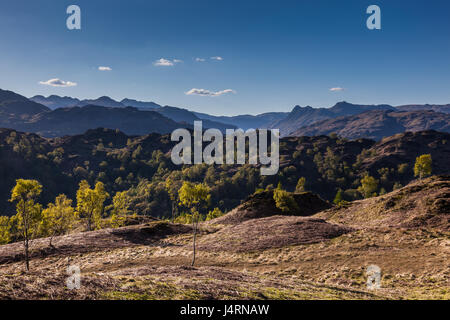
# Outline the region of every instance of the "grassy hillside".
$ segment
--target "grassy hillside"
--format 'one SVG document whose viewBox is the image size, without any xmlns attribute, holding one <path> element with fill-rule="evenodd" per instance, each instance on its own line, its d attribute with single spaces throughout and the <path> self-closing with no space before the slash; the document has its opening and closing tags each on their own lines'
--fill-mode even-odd
<svg viewBox="0 0 450 320">
<path fill-rule="evenodd" d="M 192 236 L 190 226 L 158 221 L 120 228 L 72 234 L 55 238 L 53 248 L 48 247 L 48 239 L 35 240 L 30 273 L 23 272 L 22 250 L 19 242 L 0 246 L 0 298 L 31 299 L 106 299 L 300 299 L 449 299 L 449 208 L 450 177 L 433 176 L 382 196 L 359 201 L 343 206 L 323 210 L 308 217 L 292 216 L 290 212 L 282 215 L 275 211 L 270 215 L 270 208 L 260 215 L 258 205 L 266 196 L 249 199 L 229 215 L 243 216 L 238 211 L 256 210 L 250 220 L 233 219 L 224 224 L 225 216 L 202 224 L 199 239 L 199 251 L 196 267 L 190 266 Z M 78 265 L 82 271 L 81 290 L 68 290 L 65 285 L 67 265 Z M 366 267 L 372 264 L 378 265 L 382 270 L 381 289 L 371 290 L 366 289 Z"/>
</svg>

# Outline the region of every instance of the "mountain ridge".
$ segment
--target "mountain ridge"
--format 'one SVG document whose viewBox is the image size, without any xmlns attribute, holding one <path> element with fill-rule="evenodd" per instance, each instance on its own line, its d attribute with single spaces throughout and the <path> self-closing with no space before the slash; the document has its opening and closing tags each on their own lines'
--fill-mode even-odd
<svg viewBox="0 0 450 320">
<path fill-rule="evenodd" d="M 356 105 L 343 101 L 336 103 L 332 108 L 313 108 L 310 106 L 303 107 L 295 106 L 289 115 L 285 118 L 272 125 L 272 128 L 276 128 L 280 129 L 280 134 L 283 136 L 287 135 L 299 128 L 307 126 L 322 120 L 336 118 L 342 116 L 348 116 L 357 114 L 372 110 L 396 110 L 395 107 L 388 105 Z"/>
<path fill-rule="evenodd" d="M 427 130 L 435 130 L 445 132 L 450 132 L 450 114 L 441 113 L 437 113 L 433 111 L 393 111 L 371 110 L 356 115 L 339 117 L 332 119 L 327 119 L 316 122 L 308 126 L 303 127 L 290 133 L 289 136 L 310 136 L 325 135 L 334 133 L 341 137 L 354 139 L 361 138 L 368 138 L 376 140 L 380 140 L 385 137 L 409 131 L 413 132 Z"/>
</svg>

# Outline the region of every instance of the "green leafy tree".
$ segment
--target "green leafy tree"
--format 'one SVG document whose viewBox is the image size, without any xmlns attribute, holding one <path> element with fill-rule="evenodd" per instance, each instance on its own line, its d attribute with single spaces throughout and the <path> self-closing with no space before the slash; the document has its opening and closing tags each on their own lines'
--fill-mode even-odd
<svg viewBox="0 0 450 320">
<path fill-rule="evenodd" d="M 104 204 L 105 200 L 110 196 L 105 190 L 104 184 L 101 182 L 96 182 L 95 188 L 91 189 L 89 184 L 86 180 L 82 180 L 79 185 L 79 188 L 77 192 L 77 204 L 76 211 L 80 217 L 84 219 L 86 223 L 86 227 L 88 231 L 94 230 L 100 228 L 101 218 L 104 211 Z"/>
<path fill-rule="evenodd" d="M 334 197 L 333 203 L 339 206 L 340 205 L 341 205 L 344 200 L 343 196 L 344 194 L 343 190 L 341 189 L 339 189 L 336 194 L 335 199 Z"/>
<path fill-rule="evenodd" d="M 305 188 L 306 182 L 306 178 L 304 177 L 300 177 L 298 181 L 296 187 L 296 192 L 302 192 L 306 191 Z"/>
<path fill-rule="evenodd" d="M 41 222 L 41 214 L 42 208 L 40 204 L 35 202 L 42 191 L 42 185 L 36 180 L 17 179 L 15 187 L 11 190 L 11 198 L 8 200 L 16 203 L 16 215 L 17 227 L 23 242 L 25 257 L 26 269 L 29 270 L 29 248 L 31 242 L 37 234 L 40 222 Z"/>
<path fill-rule="evenodd" d="M 196 184 L 189 182 L 185 181 L 179 191 L 180 204 L 191 209 L 192 215 L 193 237 L 193 255 L 192 266 L 194 266 L 196 257 L 196 238 L 198 231 L 198 227 L 200 219 L 200 210 L 208 204 L 210 200 L 210 188 L 206 185 L 202 183 L 200 184 Z"/>
<path fill-rule="evenodd" d="M 53 248 L 52 241 L 55 236 L 62 235 L 70 231 L 74 226 L 76 222 L 78 217 L 76 212 L 72 206 L 72 200 L 62 193 L 61 195 L 57 196 L 54 203 L 49 203 L 46 209 L 42 210 L 41 235 L 49 237 L 49 246 Z"/>
<path fill-rule="evenodd" d="M 425 154 L 416 158 L 416 160 L 414 168 L 414 173 L 415 177 L 419 176 L 419 179 L 422 179 L 423 177 L 431 175 L 432 171 L 432 158 L 430 154 Z"/>
<path fill-rule="evenodd" d="M 189 213 L 185 212 L 183 212 L 175 218 L 174 223 L 185 224 L 191 224 L 192 222 L 193 215 Z"/>
<path fill-rule="evenodd" d="M 10 227 L 11 229 L 10 221 L 9 217 L 5 216 L 0 216 L 0 244 L 6 244 L 10 242 L 11 240 Z"/>
<path fill-rule="evenodd" d="M 112 212 L 110 220 L 111 227 L 116 228 L 124 226 L 126 220 L 126 216 L 132 212 L 129 209 L 130 203 L 129 205 L 129 200 L 127 196 L 127 191 L 117 192 L 114 196 L 112 200 Z"/>
<path fill-rule="evenodd" d="M 274 190 L 273 198 L 275 201 L 276 207 L 285 213 L 295 211 L 299 209 L 297 204 L 292 195 L 288 192 L 284 190 L 278 188 Z"/>
<path fill-rule="evenodd" d="M 358 190 L 365 198 L 369 198 L 375 196 L 376 196 L 376 192 L 378 189 L 378 180 L 371 176 L 367 174 L 361 179 L 361 185 L 358 189 Z"/>
<path fill-rule="evenodd" d="M 170 176 L 166 181 L 165 186 L 165 188 L 169 196 L 171 204 L 171 209 L 172 223 L 175 219 L 177 207 L 178 194 L 178 190 L 180 187 L 178 181 L 173 180 Z"/>
<path fill-rule="evenodd" d="M 216 208 L 208 213 L 205 220 L 207 221 L 212 220 L 219 217 L 223 216 L 224 214 L 220 209 L 216 207 Z"/>
</svg>

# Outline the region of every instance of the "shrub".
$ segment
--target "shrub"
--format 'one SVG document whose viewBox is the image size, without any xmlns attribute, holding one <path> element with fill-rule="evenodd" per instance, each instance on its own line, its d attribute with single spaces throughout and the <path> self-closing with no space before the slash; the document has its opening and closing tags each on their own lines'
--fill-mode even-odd
<svg viewBox="0 0 450 320">
<path fill-rule="evenodd" d="M 293 197 L 290 193 L 284 190 L 278 188 L 274 190 L 273 200 L 274 198 L 276 206 L 276 207 L 282 211 L 284 213 L 292 211 L 295 211 L 299 209 L 298 206 Z"/>
</svg>

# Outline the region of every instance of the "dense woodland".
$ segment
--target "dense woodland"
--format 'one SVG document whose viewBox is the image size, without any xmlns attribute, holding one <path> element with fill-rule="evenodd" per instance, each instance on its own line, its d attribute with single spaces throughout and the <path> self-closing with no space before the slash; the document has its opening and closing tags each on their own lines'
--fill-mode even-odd
<svg viewBox="0 0 450 320">
<path fill-rule="evenodd" d="M 114 195 L 120 193 L 130 212 L 140 215 L 147 215 L 160 218 L 171 218 L 174 214 L 179 215 L 189 211 L 179 204 L 178 192 L 184 182 L 203 183 L 210 188 L 210 199 L 204 209 L 205 214 L 213 210 L 227 212 L 239 204 L 249 195 L 259 190 L 280 187 L 288 191 L 311 191 L 330 201 L 337 200 L 349 201 L 388 192 L 405 184 L 414 179 L 414 164 L 417 157 L 423 154 L 430 154 L 433 160 L 433 174 L 449 174 L 450 134 L 432 131 L 400 134 L 377 142 L 365 139 L 350 141 L 334 135 L 329 136 L 284 138 L 280 140 L 280 169 L 278 175 L 261 177 L 259 167 L 248 165 L 241 166 L 219 165 L 193 165 L 175 166 L 170 159 L 170 150 L 173 145 L 169 135 L 152 134 L 144 136 L 128 136 L 116 130 L 102 129 L 90 130 L 83 135 L 46 139 L 34 134 L 23 133 L 8 129 L 0 129 L 0 175 L 2 182 L 0 189 L 0 207 L 2 215 L 11 216 L 16 213 L 15 204 L 9 200 L 17 179 L 36 179 L 43 187 L 38 199 L 44 208 L 62 193 L 76 204 L 77 192 L 83 179 L 93 188 L 100 181 L 106 193 L 105 208 L 113 204 Z M 107 209 L 101 214 L 107 216 L 111 214 Z M 365 189 L 364 182 L 370 185 L 369 191 Z"/>
</svg>

